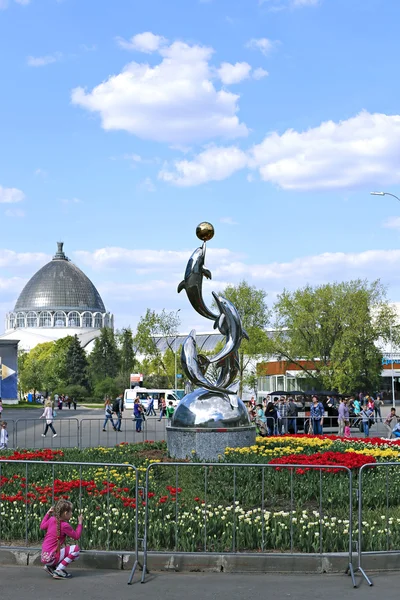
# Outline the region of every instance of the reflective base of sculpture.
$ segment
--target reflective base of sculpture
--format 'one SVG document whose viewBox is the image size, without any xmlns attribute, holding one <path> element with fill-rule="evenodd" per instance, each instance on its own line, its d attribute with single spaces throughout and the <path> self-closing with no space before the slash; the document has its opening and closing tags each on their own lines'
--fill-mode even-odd
<svg viewBox="0 0 400 600">
<path fill-rule="evenodd" d="M 179 403 L 172 418 L 172 427 L 220 428 L 249 426 L 250 422 L 247 409 L 242 400 L 235 395 L 230 395 L 219 392 L 210 391 L 204 388 L 199 388 L 183 397 Z"/>
<path fill-rule="evenodd" d="M 208 429 L 184 427 L 167 427 L 167 443 L 170 456 L 176 459 L 194 459 L 213 462 L 224 456 L 224 452 L 227 447 L 234 448 L 239 448 L 254 445 L 256 436 L 256 431 L 254 426 L 251 425 L 246 427 L 234 427 L 215 429 Z"/>
</svg>

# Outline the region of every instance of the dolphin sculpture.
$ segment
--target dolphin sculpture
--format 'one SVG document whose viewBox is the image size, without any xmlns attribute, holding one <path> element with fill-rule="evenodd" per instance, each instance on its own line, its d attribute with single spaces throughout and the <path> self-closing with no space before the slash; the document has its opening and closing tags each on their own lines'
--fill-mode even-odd
<svg viewBox="0 0 400 600">
<path fill-rule="evenodd" d="M 211 272 L 204 267 L 206 246 L 204 242 L 203 245 L 195 250 L 188 261 L 183 281 L 179 284 L 177 290 L 179 294 L 185 288 L 189 300 L 194 309 L 202 316 L 215 321 L 218 317 L 218 315 L 213 313 L 205 304 L 202 294 L 202 288 L 203 276 L 211 280 Z"/>
<path fill-rule="evenodd" d="M 244 338 L 249 339 L 247 332 L 243 328 L 239 314 L 235 306 L 228 300 L 221 295 L 212 292 L 214 298 L 220 312 L 220 316 L 216 320 L 214 327 L 218 327 L 219 331 L 226 336 L 226 344 L 224 348 L 213 357 L 207 359 L 209 363 L 221 363 L 232 354 L 237 352 L 240 346 L 241 340 Z"/>
<path fill-rule="evenodd" d="M 197 353 L 196 336 L 195 330 L 192 330 L 184 342 L 182 347 L 181 358 L 182 367 L 186 375 L 191 382 L 214 392 L 221 392 L 227 394 L 236 394 L 236 390 L 231 390 L 226 387 L 221 387 L 210 382 L 205 375 L 205 361 L 207 364 L 209 360 Z M 223 378 L 226 379 L 227 375 Z"/>
</svg>

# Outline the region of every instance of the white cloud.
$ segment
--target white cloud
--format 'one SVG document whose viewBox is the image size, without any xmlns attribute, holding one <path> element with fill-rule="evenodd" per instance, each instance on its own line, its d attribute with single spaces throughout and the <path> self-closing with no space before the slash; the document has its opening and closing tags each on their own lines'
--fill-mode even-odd
<svg viewBox="0 0 400 600">
<path fill-rule="evenodd" d="M 5 210 L 5 216 L 10 217 L 18 218 L 22 218 L 25 217 L 25 211 L 24 211 L 20 209 L 9 209 Z"/>
<path fill-rule="evenodd" d="M 266 56 L 271 53 L 277 43 L 272 41 L 267 38 L 253 38 L 247 42 L 246 47 L 253 49 L 259 50 Z"/>
<path fill-rule="evenodd" d="M 263 180 L 274 183 L 284 189 L 298 190 L 352 188 L 394 184 L 400 182 L 400 115 L 371 114 L 365 111 L 354 117 L 337 123 L 331 121 L 323 122 L 319 126 L 300 133 L 291 129 L 280 135 L 276 132 L 267 136 L 264 141 L 252 148 L 251 155 L 259 169 Z"/>
<path fill-rule="evenodd" d="M 5 188 L 0 185 L 0 203 L 17 203 L 23 201 L 25 197 L 24 193 L 20 190 L 15 188 Z"/>
<path fill-rule="evenodd" d="M 239 121 L 237 114 L 239 96 L 223 89 L 216 89 L 212 80 L 214 69 L 209 63 L 213 52 L 211 48 L 179 42 L 175 42 L 158 50 L 163 60 L 154 66 L 143 63 L 131 62 L 118 74 L 112 76 L 88 92 L 79 87 L 72 91 L 72 103 L 99 114 L 104 130 L 124 130 L 141 138 L 174 144 L 183 145 L 219 137 L 232 138 L 248 135 L 247 127 Z"/>
<path fill-rule="evenodd" d="M 10 292 L 17 293 L 21 291 L 23 287 L 27 280 L 17 277 L 5 278 L 0 278 L 0 290 L 3 292 Z M 8 310 L 12 307 L 8 306 Z"/>
<path fill-rule="evenodd" d="M 18 253 L 12 250 L 0 249 L 0 267 L 5 268 L 9 267 L 14 268 L 34 265 L 42 266 L 51 259 L 51 256 L 47 255 L 44 253 Z"/>
<path fill-rule="evenodd" d="M 55 54 L 36 57 L 32 56 L 27 56 L 27 62 L 28 66 L 35 67 L 41 67 L 49 65 L 59 61 L 62 57 L 62 53 L 56 52 Z"/>
<path fill-rule="evenodd" d="M 4 10 L 8 8 L 9 5 L 9 1 L 7 0 L 0 0 L 0 10 Z M 18 4 L 26 6 L 30 3 L 30 0 L 13 0 Z"/>
<path fill-rule="evenodd" d="M 45 170 L 40 168 L 37 168 L 34 173 L 37 177 L 47 178 L 48 174 L 49 173 Z"/>
<path fill-rule="evenodd" d="M 127 41 L 120 37 L 117 37 L 117 42 L 120 47 L 127 50 L 134 50 L 145 53 L 152 53 L 158 51 L 160 48 L 168 43 L 168 40 L 162 36 L 156 35 L 151 32 L 144 32 L 134 36 Z"/>
<path fill-rule="evenodd" d="M 238 83 L 245 79 L 249 78 L 251 67 L 248 63 L 244 62 L 233 64 L 224 62 L 217 71 L 220 78 L 223 83 L 227 85 Z"/>
<path fill-rule="evenodd" d="M 292 0 L 292 6 L 295 7 L 313 6 L 317 6 L 320 2 L 320 0 Z"/>
<path fill-rule="evenodd" d="M 73 197 L 74 198 L 67 199 L 65 198 L 60 200 L 61 203 L 65 205 L 81 204 L 81 200 L 79 198 Z"/>
<path fill-rule="evenodd" d="M 218 181 L 223 180 L 229 177 L 235 172 L 247 166 L 248 162 L 248 158 L 245 152 L 236 147 L 211 147 L 198 154 L 193 160 L 182 160 L 174 162 L 174 171 L 170 171 L 167 166 L 158 174 L 159 178 L 169 183 L 184 187 L 197 185 L 211 181 Z"/>
<path fill-rule="evenodd" d="M 255 80 L 259 80 L 269 75 L 268 71 L 260 67 L 253 70 L 252 76 Z"/>
<path fill-rule="evenodd" d="M 156 188 L 150 177 L 146 177 L 139 185 L 140 189 L 141 189 L 148 192 L 155 192 L 156 190 Z"/>
<path fill-rule="evenodd" d="M 400 217 L 396 216 L 397 217 L 391 217 L 386 220 L 383 225 L 386 228 L 398 230 L 400 230 Z"/>
<path fill-rule="evenodd" d="M 233 217 L 222 217 L 220 220 L 221 223 L 233 226 L 238 224 L 239 223 L 232 218 Z"/>
</svg>

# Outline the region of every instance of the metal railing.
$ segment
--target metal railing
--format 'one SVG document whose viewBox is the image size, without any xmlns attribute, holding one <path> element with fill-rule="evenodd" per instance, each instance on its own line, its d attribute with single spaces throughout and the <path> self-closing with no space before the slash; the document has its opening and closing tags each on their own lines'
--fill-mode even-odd
<svg viewBox="0 0 400 600">
<path fill-rule="evenodd" d="M 287 417 L 274 419 L 269 416 L 264 424 L 256 418 L 255 423 L 260 425 L 259 428 L 262 434 L 266 433 L 269 435 L 298 434 L 317 434 L 321 431 L 318 427 L 321 421 L 315 420 L 308 415 L 303 416 Z M 343 435 L 337 416 L 324 416 L 322 429 L 322 434 L 332 435 Z M 390 428 L 385 425 L 384 420 L 374 421 L 369 428 L 369 437 L 386 436 L 390 436 Z M 362 420 L 359 416 L 353 416 L 348 419 L 352 437 L 359 437 L 364 435 Z"/>
<path fill-rule="evenodd" d="M 398 519 L 394 516 L 389 515 L 390 507 L 399 507 L 399 475 L 400 463 L 386 462 L 388 463 L 372 463 L 361 466 L 359 473 L 358 496 L 358 538 L 357 547 L 358 565 L 356 571 L 360 572 L 370 586 L 374 585 L 363 568 L 363 557 L 370 553 L 390 554 L 399 551 L 398 542 L 399 534 L 394 544 L 395 530 Z M 366 511 L 376 509 L 380 506 L 385 514 L 377 516 L 378 527 L 376 532 L 364 531 L 364 524 L 367 524 L 364 516 Z M 377 497 L 377 482 L 382 483 L 383 478 L 385 495 Z M 380 539 L 377 534 L 383 534 L 385 548 L 376 549 L 376 540 Z"/>
<path fill-rule="evenodd" d="M 79 420 L 75 418 L 62 419 L 54 418 L 52 425 L 57 434 L 55 438 L 52 429 L 48 429 L 46 437 L 43 437 L 46 426 L 46 419 L 17 419 L 15 422 L 14 443 L 13 448 L 65 448 L 78 447 L 79 443 Z"/>
<path fill-rule="evenodd" d="M 139 543 L 144 541 L 139 535 L 139 503 L 145 492 L 144 488 L 139 486 L 138 470 L 134 465 L 126 464 L 52 461 L 46 462 L 38 460 L 5 460 L 0 460 L 0 489 L 4 488 L 11 480 L 15 487 L 15 480 L 20 481 L 20 492 L 12 496 L 17 519 L 12 515 L 7 515 L 6 503 L 11 501 L 3 491 L 0 495 L 0 546 L 9 549 L 21 549 L 21 546 L 4 545 L 3 530 L 9 538 L 8 542 L 14 542 L 18 539 L 16 530 L 24 519 L 25 536 L 23 540 L 25 547 L 40 550 L 31 546 L 32 542 L 37 542 L 39 531 L 37 519 L 43 519 L 46 510 L 40 515 L 33 515 L 32 505 L 48 505 L 50 499 L 52 506 L 61 497 L 75 500 L 75 506 L 79 513 L 86 512 L 83 490 L 86 490 L 85 498 L 94 510 L 92 499 L 96 496 L 93 488 L 97 486 L 94 480 L 98 474 L 103 489 L 97 494 L 97 498 L 102 498 L 97 509 L 105 512 L 105 532 L 103 525 L 97 528 L 102 531 L 97 545 L 105 547 L 89 550 L 93 553 L 134 554 L 134 563 L 129 577 L 128 584 L 132 583 L 136 568 L 139 564 Z M 120 516 L 120 509 L 111 506 L 115 483 L 110 480 L 115 479 L 115 472 L 127 471 L 126 480 L 134 480 L 130 486 L 134 493 L 134 524 L 128 518 L 128 527 L 132 527 L 131 547 L 127 549 L 111 549 L 111 534 L 116 531 L 115 540 L 124 532 L 116 529 L 115 520 Z M 81 547 L 85 542 L 85 525 L 82 538 Z M 63 471 L 68 480 L 63 481 L 60 477 Z M 41 485 L 36 484 L 39 477 L 41 478 Z M 96 526 L 96 516 L 92 526 Z M 133 498 L 129 504 L 132 508 Z M 25 509 L 19 508 L 24 505 Z"/>
<path fill-rule="evenodd" d="M 148 417 L 140 423 L 136 420 L 127 417 L 122 419 L 121 424 L 121 431 L 117 431 L 112 424 L 117 425 L 117 419 L 113 418 L 112 423 L 110 420 L 105 424 L 104 419 L 94 418 L 85 418 L 80 421 L 79 430 L 79 447 L 82 448 L 98 446 L 111 446 L 120 443 L 128 443 L 143 442 L 147 440 L 158 441 L 166 440 L 166 429 L 167 419 L 163 418 L 161 422 L 155 417 Z M 104 423 L 106 426 L 104 431 L 103 427 Z"/>
<path fill-rule="evenodd" d="M 151 491 L 159 469 L 158 481 L 173 481 L 173 487 L 168 486 L 174 503 L 172 514 L 165 514 L 162 507 L 157 509 L 164 515 L 164 522 L 154 524 L 150 515 L 150 501 L 146 502 L 145 511 L 143 582 L 147 571 L 148 553 L 152 551 L 152 540 L 164 540 L 159 545 L 171 545 L 164 549 L 182 552 L 192 551 L 223 554 L 249 551 L 249 541 L 242 529 L 244 517 L 241 505 L 249 502 L 249 490 L 259 490 L 261 496 L 252 499 L 253 507 L 250 512 L 256 515 L 257 527 L 252 529 L 256 539 L 254 551 L 265 553 L 271 542 L 269 538 L 271 528 L 268 524 L 274 500 L 271 495 L 274 483 L 285 475 L 285 481 L 279 492 L 279 499 L 286 507 L 286 516 L 290 518 L 288 525 L 279 525 L 282 535 L 281 551 L 287 551 L 294 555 L 303 531 L 297 525 L 302 498 L 296 495 L 300 489 L 305 492 L 304 478 L 307 474 L 312 480 L 313 491 L 310 487 L 310 502 L 314 502 L 316 509 L 313 514 L 317 520 L 312 545 L 314 553 L 321 554 L 325 551 L 324 536 L 325 510 L 331 505 L 332 497 L 324 488 L 323 483 L 326 472 L 341 471 L 346 475 L 345 493 L 348 526 L 344 536 L 348 540 L 343 546 L 348 557 L 347 571 L 351 576 L 354 588 L 356 585 L 352 563 L 353 541 L 353 483 L 351 470 L 345 466 L 319 465 L 286 465 L 227 463 L 153 463 L 146 469 L 146 497 Z M 193 499 L 182 494 L 180 474 L 188 470 L 203 470 L 202 484 L 198 486 L 199 497 L 194 499 L 201 503 L 193 508 Z M 303 478 L 301 486 L 295 487 L 296 476 Z M 193 543 L 187 536 L 194 526 Z M 219 517 L 218 522 L 212 521 L 216 508 Z M 196 528 L 201 521 L 201 535 Z M 184 544 L 181 539 L 184 531 L 186 536 Z M 152 515 L 157 515 L 153 506 Z M 340 497 L 343 501 L 343 494 L 340 490 Z M 229 510 L 226 501 L 231 502 Z M 166 495 L 159 503 L 165 502 Z"/>
</svg>

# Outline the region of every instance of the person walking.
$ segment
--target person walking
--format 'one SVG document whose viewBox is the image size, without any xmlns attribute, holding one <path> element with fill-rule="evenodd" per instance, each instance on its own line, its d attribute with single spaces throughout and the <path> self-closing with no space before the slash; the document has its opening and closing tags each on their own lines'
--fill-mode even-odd
<svg viewBox="0 0 400 600">
<path fill-rule="evenodd" d="M 297 407 L 294 401 L 293 397 L 289 396 L 287 406 L 287 429 L 286 433 L 290 432 L 296 434 L 297 432 L 297 425 L 296 421 L 297 413 Z"/>
<path fill-rule="evenodd" d="M 46 426 L 43 434 L 42 435 L 41 433 L 42 437 L 46 437 L 47 432 L 49 428 L 52 430 L 53 434 L 53 438 L 58 436 L 53 426 L 53 418 L 54 420 L 53 413 L 52 403 L 51 399 L 47 399 L 45 403 L 44 411 L 40 418 L 42 418 L 46 419 Z"/>
<path fill-rule="evenodd" d="M 140 433 L 142 431 L 141 428 L 143 417 L 143 407 L 140 403 L 139 397 L 134 400 L 133 415 L 136 425 L 136 432 Z"/>
<path fill-rule="evenodd" d="M 113 420 L 112 415 L 112 406 L 111 402 L 109 398 L 106 398 L 104 408 L 105 406 L 105 419 L 103 425 L 103 432 L 106 432 L 108 422 L 110 421 L 114 431 L 116 431 L 116 427 Z"/>
<path fill-rule="evenodd" d="M 124 407 L 123 394 L 120 394 L 113 404 L 113 412 L 117 414 L 117 419 L 116 430 L 121 433 L 122 416 L 123 410 L 124 412 Z"/>
<path fill-rule="evenodd" d="M 275 435 L 276 428 L 277 424 L 277 411 L 274 402 L 269 402 L 267 405 L 265 412 L 267 431 L 268 431 L 268 435 L 271 436 Z"/>
<path fill-rule="evenodd" d="M 378 416 L 381 423 L 382 422 L 381 405 L 382 407 L 383 403 L 381 399 L 380 394 L 377 394 L 375 399 L 374 401 L 374 405 L 375 421 L 378 422 Z"/>
<path fill-rule="evenodd" d="M 0 450 L 6 450 L 8 447 L 8 437 L 7 426 L 7 422 L 3 421 L 1 424 L 0 435 Z"/>
<path fill-rule="evenodd" d="M 369 437 L 369 431 L 371 424 L 372 426 L 373 421 L 371 418 L 373 414 L 373 409 L 369 408 L 367 403 L 365 403 L 362 410 L 360 414 L 362 422 L 364 434 L 365 434 L 365 437 Z"/>
<path fill-rule="evenodd" d="M 161 395 L 161 397 L 159 403 L 160 412 L 160 416 L 158 420 L 161 421 L 166 412 L 166 404 L 165 395 Z"/>
<path fill-rule="evenodd" d="M 72 402 L 75 412 L 77 408 L 77 404 L 76 399 L 75 397 L 72 397 Z"/>
<path fill-rule="evenodd" d="M 393 429 L 399 419 L 398 415 L 396 413 L 396 408 L 392 407 L 389 414 L 386 418 L 384 422 L 385 427 L 387 432 L 387 437 L 390 439 L 392 436 Z"/>
<path fill-rule="evenodd" d="M 322 435 L 323 433 L 324 407 L 315 394 L 312 398 L 312 404 L 310 408 L 310 416 L 314 435 Z"/>
<path fill-rule="evenodd" d="M 147 409 L 146 416 L 156 416 L 156 412 L 154 408 L 154 399 L 152 396 L 148 396 L 148 404 Z"/>
<path fill-rule="evenodd" d="M 71 408 L 71 398 L 67 395 L 65 398 L 65 400 L 67 404 L 69 411 Z"/>
<path fill-rule="evenodd" d="M 40 525 L 40 529 L 46 531 L 45 537 L 43 541 L 41 555 L 41 561 L 44 566 L 44 570 L 55 579 L 64 579 L 72 577 L 65 569 L 69 564 L 78 559 L 80 550 L 78 545 L 64 546 L 66 536 L 75 540 L 79 540 L 83 527 L 83 515 L 79 513 L 78 520 L 78 525 L 75 531 L 71 526 L 69 522 L 72 517 L 73 506 L 71 502 L 61 498 L 54 507 L 49 509 L 43 519 Z"/>
<path fill-rule="evenodd" d="M 0 418 L 1 420 L 3 409 L 2 398 L 0 396 Z"/>
<path fill-rule="evenodd" d="M 343 398 L 341 398 L 338 410 L 338 423 L 339 427 L 338 434 L 339 437 L 343 437 L 345 425 L 345 422 L 349 420 L 349 410 L 347 404 L 347 400 Z"/>
<path fill-rule="evenodd" d="M 168 426 L 171 426 L 172 422 L 172 418 L 175 411 L 174 406 L 173 408 L 173 403 L 174 402 L 170 401 L 167 408 L 166 409 L 166 416 L 168 420 Z"/>
</svg>

